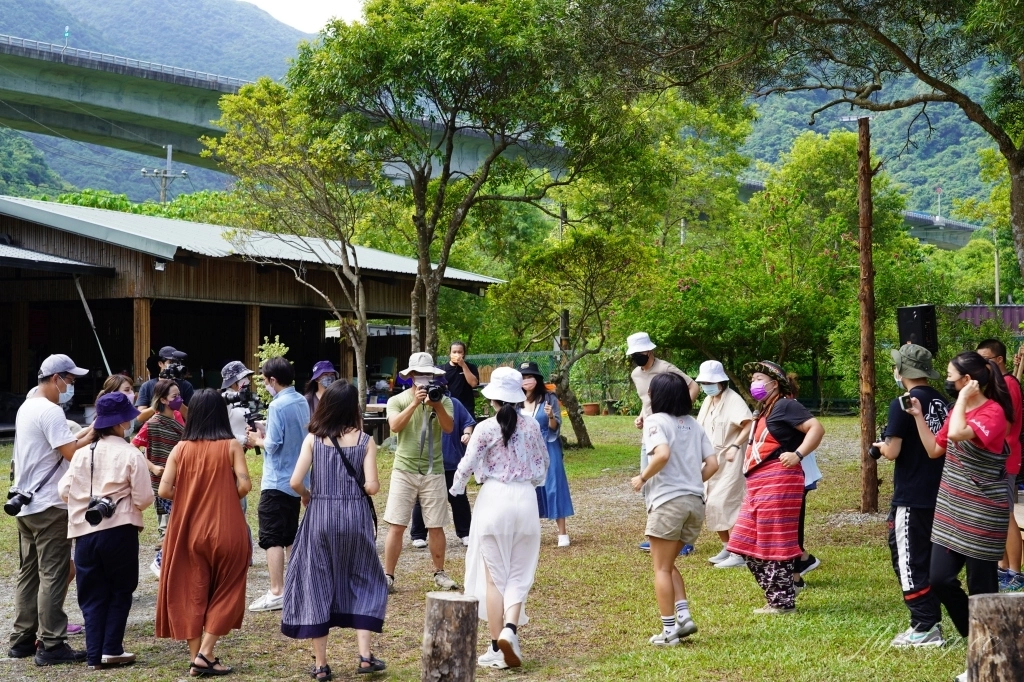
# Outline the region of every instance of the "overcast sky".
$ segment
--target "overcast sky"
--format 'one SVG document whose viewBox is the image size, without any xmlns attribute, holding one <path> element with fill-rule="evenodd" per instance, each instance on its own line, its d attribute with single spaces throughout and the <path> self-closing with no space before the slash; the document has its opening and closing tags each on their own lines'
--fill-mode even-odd
<svg viewBox="0 0 1024 682">
<path fill-rule="evenodd" d="M 317 33 L 332 17 L 338 17 L 349 21 L 359 19 L 361 15 L 363 0 L 247 0 L 267 12 L 280 21 L 306 32 Z"/>
</svg>

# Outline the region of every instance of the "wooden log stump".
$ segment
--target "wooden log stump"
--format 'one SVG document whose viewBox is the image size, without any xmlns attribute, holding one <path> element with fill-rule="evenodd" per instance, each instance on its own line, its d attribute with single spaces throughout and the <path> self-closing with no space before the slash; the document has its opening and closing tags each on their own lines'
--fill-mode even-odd
<svg viewBox="0 0 1024 682">
<path fill-rule="evenodd" d="M 477 663 L 476 648 L 478 625 L 478 599 L 455 592 L 428 592 L 426 602 L 425 623 L 422 652 L 422 682 L 473 682 Z"/>
<path fill-rule="evenodd" d="M 969 629 L 967 663 L 968 682 L 1019 682 L 1024 679 L 1024 593 L 971 595 L 969 602 Z"/>
</svg>

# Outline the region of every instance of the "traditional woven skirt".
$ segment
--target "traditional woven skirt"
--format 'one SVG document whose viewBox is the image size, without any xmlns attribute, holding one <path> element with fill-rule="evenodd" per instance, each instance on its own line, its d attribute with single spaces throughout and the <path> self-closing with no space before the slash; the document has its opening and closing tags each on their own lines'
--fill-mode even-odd
<svg viewBox="0 0 1024 682">
<path fill-rule="evenodd" d="M 746 492 L 736 523 L 731 532 L 727 550 L 740 555 L 765 560 L 783 561 L 793 559 L 801 555 L 798 539 L 799 518 L 804 488 L 804 474 L 800 466 L 785 468 L 778 459 L 772 459 L 758 466 L 746 477 Z"/>
</svg>

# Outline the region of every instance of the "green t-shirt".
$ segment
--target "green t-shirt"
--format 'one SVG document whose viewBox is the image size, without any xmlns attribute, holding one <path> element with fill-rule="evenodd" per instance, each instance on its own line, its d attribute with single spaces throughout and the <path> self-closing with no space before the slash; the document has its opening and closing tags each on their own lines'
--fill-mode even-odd
<svg viewBox="0 0 1024 682">
<path fill-rule="evenodd" d="M 441 445 L 442 430 L 430 406 L 422 405 L 416 409 L 405 428 L 396 434 L 397 444 L 393 468 L 413 473 L 425 473 L 444 474 L 444 469 Z M 388 399 L 386 414 L 389 420 L 403 412 L 415 399 L 415 390 L 410 389 Z M 451 399 L 446 396 L 442 399 L 442 404 L 449 417 L 453 417 L 454 409 Z M 429 433 L 423 437 L 422 451 L 420 444 L 423 431 L 425 418 L 429 418 Z M 430 470 L 430 445 L 433 441 L 433 468 Z"/>
</svg>

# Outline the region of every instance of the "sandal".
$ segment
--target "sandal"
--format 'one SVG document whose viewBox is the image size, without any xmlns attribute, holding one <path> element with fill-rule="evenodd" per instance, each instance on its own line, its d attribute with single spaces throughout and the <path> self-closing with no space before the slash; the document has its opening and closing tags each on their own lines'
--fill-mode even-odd
<svg viewBox="0 0 1024 682">
<path fill-rule="evenodd" d="M 367 658 L 360 655 L 359 658 L 360 663 L 357 669 L 357 674 L 365 674 L 379 672 L 386 669 L 386 664 L 382 661 L 378 659 L 371 653 L 370 657 Z M 364 663 L 369 665 L 364 667 Z"/>
<path fill-rule="evenodd" d="M 223 665 L 217 657 L 212 662 L 208 659 L 200 652 L 196 656 L 203 661 L 205 665 L 199 665 L 194 662 L 190 662 L 189 669 L 189 673 L 191 677 L 223 676 L 229 674 L 234 671 L 231 667 L 227 666 L 219 670 L 214 667 L 217 665 Z"/>
<path fill-rule="evenodd" d="M 321 682 L 333 680 L 333 676 L 329 665 L 326 664 L 321 667 L 315 667 L 310 674 L 313 679 Z"/>
</svg>

